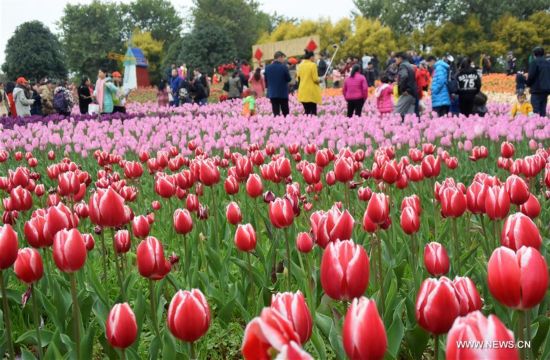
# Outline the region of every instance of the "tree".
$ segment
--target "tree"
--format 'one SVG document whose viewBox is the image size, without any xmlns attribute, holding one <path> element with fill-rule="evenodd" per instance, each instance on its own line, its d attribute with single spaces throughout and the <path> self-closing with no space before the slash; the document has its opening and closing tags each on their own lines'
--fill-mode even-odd
<svg viewBox="0 0 550 360">
<path fill-rule="evenodd" d="M 150 32 L 146 32 L 134 31 L 132 38 L 131 44 L 135 47 L 137 47 L 141 49 L 147 59 L 149 65 L 148 69 L 150 77 L 150 81 L 154 84 L 156 84 L 160 81 L 161 75 L 161 64 L 163 48 L 163 42 L 161 41 L 155 40 Z"/>
<path fill-rule="evenodd" d="M 503 45 L 501 47 L 504 51 L 499 55 L 504 55 L 504 52 L 511 51 L 518 59 L 520 64 L 526 67 L 528 63 L 528 58 L 533 48 L 542 43 L 542 39 L 539 38 L 536 25 L 530 21 L 523 21 L 509 15 L 507 15 L 502 17 L 493 24 L 493 33 L 496 41 Z"/>
<path fill-rule="evenodd" d="M 213 25 L 205 26 L 200 25 L 195 27 L 192 32 L 185 36 L 182 41 L 181 51 L 177 59 L 179 63 L 186 63 L 189 68 L 195 68 L 199 67 L 204 73 L 209 73 L 218 65 L 232 61 L 237 55 L 236 47 L 233 41 L 223 26 Z"/>
<path fill-rule="evenodd" d="M 360 17 L 357 17 L 354 22 L 354 28 L 355 30 L 349 39 L 342 45 L 342 55 L 347 57 L 350 56 L 360 57 L 364 54 L 375 55 L 380 59 L 384 58 L 388 53 L 396 48 L 396 42 L 393 34 L 390 28 L 384 26 L 377 20 L 371 20 Z"/>
<path fill-rule="evenodd" d="M 166 0 L 137 0 L 129 4 L 121 4 L 121 11 L 123 15 L 124 32 L 129 36 L 137 29 L 144 32 L 149 32 L 154 39 L 162 42 L 168 46 L 172 42 L 181 38 L 182 22 L 170 1 Z"/>
<path fill-rule="evenodd" d="M 8 41 L 5 52 L 6 56 L 5 62 L 2 66 L 2 69 L 10 79 L 14 79 L 19 76 L 23 76 L 29 79 L 39 80 L 45 77 L 54 78 L 65 78 L 67 74 L 67 70 L 64 62 L 63 55 L 59 41 L 51 31 L 39 21 L 30 21 L 23 24 L 17 27 L 13 35 Z"/>
<path fill-rule="evenodd" d="M 67 4 L 64 9 L 64 14 L 60 21 L 59 26 L 62 33 L 62 38 L 69 69 L 82 75 L 95 75 L 100 67 L 105 67 L 109 70 L 119 69 L 116 61 L 108 59 L 108 52 L 125 53 L 122 38 L 122 27 L 120 22 L 121 14 L 117 5 L 104 3 L 94 0 L 90 5 L 75 5 Z"/>
<path fill-rule="evenodd" d="M 253 0 L 226 0 L 222 1 L 214 0 L 194 0 L 195 7 L 192 12 L 194 20 L 194 27 L 201 28 L 201 33 L 205 28 L 212 27 L 218 27 L 223 29 L 226 36 L 231 39 L 236 51 L 236 56 L 243 59 L 249 59 L 251 56 L 251 48 L 263 32 L 269 31 L 270 25 L 270 17 L 259 10 L 259 4 Z"/>
</svg>

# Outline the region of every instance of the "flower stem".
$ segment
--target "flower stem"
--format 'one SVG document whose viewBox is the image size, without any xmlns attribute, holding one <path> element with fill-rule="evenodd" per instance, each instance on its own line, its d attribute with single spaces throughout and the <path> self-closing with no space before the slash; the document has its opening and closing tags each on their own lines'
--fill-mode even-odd
<svg viewBox="0 0 550 360">
<path fill-rule="evenodd" d="M 190 344 L 190 360 L 196 360 L 197 358 L 195 346 L 195 344 L 196 343 L 192 342 Z"/>
<path fill-rule="evenodd" d="M 40 333 L 40 318 L 38 312 L 38 307 L 36 297 L 35 295 L 34 284 L 31 284 L 31 296 L 32 300 L 33 310 L 34 319 L 36 327 L 37 342 L 38 348 L 38 355 L 39 359 L 42 359 L 43 357 L 42 345 Z"/>
<path fill-rule="evenodd" d="M 457 227 L 457 223 L 458 219 L 456 218 L 452 218 L 451 220 L 452 224 L 453 240 L 452 238 L 453 246 L 453 250 L 454 264 L 456 267 L 454 272 L 457 277 L 461 274 L 461 265 L 459 249 L 459 243 Z"/>
<path fill-rule="evenodd" d="M 122 350 L 121 348 L 121 357 L 120 355 L 121 360 L 126 360 L 126 355 L 124 347 Z"/>
<path fill-rule="evenodd" d="M 434 335 L 434 360 L 438 360 L 439 354 L 439 337 L 438 335 Z"/>
<path fill-rule="evenodd" d="M 74 332 L 76 348 L 76 356 L 78 360 L 83 359 L 81 358 L 80 343 L 81 343 L 80 338 L 80 314 L 78 302 L 77 287 L 76 281 L 76 277 L 75 273 L 70 273 L 71 288 L 71 292 L 73 304 L 73 310 Z"/>
<path fill-rule="evenodd" d="M 104 229 L 102 229 L 100 237 L 101 238 L 102 250 L 103 273 L 103 274 L 102 278 L 105 283 L 107 279 L 107 249 L 105 244 Z"/>
<path fill-rule="evenodd" d="M 183 248 L 184 254 L 183 256 L 184 262 L 183 266 L 180 267 L 180 270 L 186 274 L 183 276 L 186 281 L 188 286 L 191 287 L 190 275 L 190 252 L 189 252 L 187 236 L 184 233 L 183 238 Z"/>
<path fill-rule="evenodd" d="M 290 244 L 289 239 L 288 228 L 285 228 L 284 234 L 285 236 L 286 245 L 287 257 L 287 261 L 288 269 L 287 267 L 288 272 L 287 285 L 287 290 L 291 292 L 291 261 Z"/>
<path fill-rule="evenodd" d="M 151 319 L 154 332 L 157 337 L 160 336 L 159 333 L 156 304 L 154 292 L 154 281 L 150 279 L 149 280 L 149 293 L 150 297 L 151 315 Z"/>
<path fill-rule="evenodd" d="M 384 305 L 385 299 L 383 279 L 382 253 L 382 243 L 381 239 L 376 239 L 377 241 L 377 257 L 378 273 L 380 292 L 380 304 L 381 312 L 384 313 Z"/>
<path fill-rule="evenodd" d="M 12 341 L 11 324 L 7 294 L 6 289 L 3 278 L 4 272 L 3 270 L 0 270 L 0 285 L 2 293 L 3 309 L 3 316 L 7 335 L 7 339 L 9 355 L 9 359 L 15 359 L 14 345 Z"/>
</svg>

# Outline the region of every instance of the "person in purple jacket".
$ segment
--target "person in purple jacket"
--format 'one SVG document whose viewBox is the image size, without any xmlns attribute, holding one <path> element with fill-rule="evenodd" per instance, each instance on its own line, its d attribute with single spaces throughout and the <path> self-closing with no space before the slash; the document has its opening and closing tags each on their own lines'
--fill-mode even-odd
<svg viewBox="0 0 550 360">
<path fill-rule="evenodd" d="M 344 81 L 343 92 L 344 97 L 347 102 L 347 116 L 351 118 L 354 114 L 357 116 L 361 116 L 362 110 L 365 102 L 368 96 L 368 86 L 366 78 L 361 74 L 361 67 L 359 64 L 355 64 L 352 68 L 350 76 Z"/>
</svg>

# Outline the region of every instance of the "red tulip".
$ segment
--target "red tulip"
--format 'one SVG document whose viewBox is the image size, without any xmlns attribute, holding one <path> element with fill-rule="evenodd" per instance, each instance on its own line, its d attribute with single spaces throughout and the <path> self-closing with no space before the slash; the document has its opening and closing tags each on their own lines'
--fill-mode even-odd
<svg viewBox="0 0 550 360">
<path fill-rule="evenodd" d="M 432 242 L 427 244 L 424 250 L 424 263 L 427 270 L 432 276 L 438 276 L 445 275 L 449 271 L 450 263 L 448 255 L 446 250 L 444 246 L 436 242 Z"/>
<path fill-rule="evenodd" d="M 95 241 L 92 235 L 90 234 L 82 234 L 82 237 L 84 241 L 86 248 L 87 251 L 89 252 L 93 250 L 95 246 Z"/>
<path fill-rule="evenodd" d="M 364 201 L 369 201 L 373 193 L 371 189 L 368 187 L 360 187 L 358 190 L 358 196 L 359 200 Z"/>
<path fill-rule="evenodd" d="M 384 222 L 388 218 L 389 214 L 389 197 L 382 193 L 374 193 L 369 202 L 367 206 L 365 214 L 372 222 L 376 224 L 380 224 Z"/>
<path fill-rule="evenodd" d="M 278 198 L 273 201 L 269 203 L 269 216 L 272 223 L 276 228 L 284 228 L 289 227 L 293 223 L 294 217 L 294 213 L 292 205 L 290 201 L 286 198 Z"/>
<path fill-rule="evenodd" d="M 420 227 L 420 219 L 417 213 L 414 208 L 408 206 L 403 209 L 400 219 L 400 224 L 404 232 L 409 235 L 416 233 Z"/>
<path fill-rule="evenodd" d="M 53 150 L 49 150 L 47 155 L 49 160 L 55 160 L 55 152 Z"/>
<path fill-rule="evenodd" d="M 31 194 L 29 190 L 20 186 L 17 186 L 10 191 L 11 210 L 24 211 L 31 209 L 33 203 Z"/>
<path fill-rule="evenodd" d="M 323 254 L 320 271 L 321 273 L 321 283 L 324 290 L 329 297 L 339 300 L 350 300 L 363 294 L 368 287 L 369 275 L 369 260 L 366 252 L 362 246 L 356 244 L 351 240 L 346 240 L 342 241 L 329 243 Z"/>
<path fill-rule="evenodd" d="M 515 150 L 514 146 L 512 143 L 506 142 L 502 142 L 501 145 L 500 153 L 503 158 L 511 158 L 514 156 Z"/>
<path fill-rule="evenodd" d="M 393 184 L 394 183 L 399 179 L 400 175 L 400 170 L 396 160 L 390 160 L 392 161 L 385 162 L 382 168 L 382 177 L 383 181 L 389 184 Z"/>
<path fill-rule="evenodd" d="M 528 200 L 520 206 L 520 211 L 524 214 L 533 219 L 539 216 L 541 212 L 541 206 L 537 198 L 537 197 L 532 194 L 530 194 L 530 196 Z"/>
<path fill-rule="evenodd" d="M 510 200 L 508 194 L 503 186 L 492 186 L 487 189 L 485 200 L 485 211 L 491 220 L 500 219 L 505 218 L 508 214 L 510 207 Z"/>
<path fill-rule="evenodd" d="M 401 205 L 401 210 L 403 211 L 406 207 L 410 207 L 414 209 L 417 214 L 420 215 L 422 214 L 422 209 L 420 199 L 417 195 L 413 195 L 403 198 Z"/>
<path fill-rule="evenodd" d="M 460 309 L 460 304 L 453 283 L 446 276 L 439 279 L 428 278 L 424 280 L 417 295 L 416 304 L 416 319 L 421 327 L 434 334 L 439 335 L 448 332 L 456 318 L 458 317 Z"/>
<path fill-rule="evenodd" d="M 231 202 L 227 205 L 226 212 L 226 217 L 229 223 L 233 225 L 235 225 L 239 224 L 242 220 L 242 216 L 241 211 L 237 203 L 235 202 Z"/>
<path fill-rule="evenodd" d="M 467 205 L 467 200 L 465 194 L 457 188 L 451 187 L 446 187 L 440 192 L 441 212 L 441 216 L 446 217 L 456 218 L 461 216 L 465 212 Z"/>
<path fill-rule="evenodd" d="M 233 195 L 238 193 L 239 189 L 239 184 L 236 178 L 235 177 L 230 175 L 226 179 L 224 183 L 224 188 L 227 194 L 229 195 Z"/>
<path fill-rule="evenodd" d="M 209 159 L 200 161 L 199 168 L 199 178 L 202 183 L 207 186 L 211 186 L 217 183 L 220 179 L 220 175 L 219 171 L 217 167 L 213 161 Z"/>
<path fill-rule="evenodd" d="M 296 242 L 296 246 L 298 250 L 299 251 L 303 253 L 309 253 L 313 248 L 313 240 L 309 234 L 304 232 L 300 232 L 297 237 Z"/>
<path fill-rule="evenodd" d="M 201 291 L 197 289 L 189 291 L 184 291 L 180 290 L 175 294 L 170 303 L 167 315 L 167 322 L 170 332 L 177 338 L 183 341 L 190 342 L 196 341 L 206 333 L 210 325 L 211 318 L 209 306 L 205 297 Z"/>
<path fill-rule="evenodd" d="M 325 180 L 327 184 L 327 185 L 331 186 L 335 184 L 336 183 L 336 179 L 334 171 L 329 171 L 326 175 Z"/>
<path fill-rule="evenodd" d="M 434 178 L 439 176 L 441 167 L 441 160 L 438 156 L 437 158 L 432 155 L 427 155 L 422 161 L 422 170 L 424 177 L 429 178 Z"/>
<path fill-rule="evenodd" d="M 249 224 L 245 224 L 243 225 L 238 225 L 235 235 L 234 242 L 237 248 L 241 251 L 245 252 L 249 252 L 254 250 L 256 246 L 256 234 L 254 228 Z"/>
<path fill-rule="evenodd" d="M 459 346 L 459 344 L 466 344 L 471 342 L 488 344 L 497 342 L 500 344 L 515 344 L 513 332 L 507 329 L 496 315 L 491 315 L 487 318 L 479 311 L 475 311 L 464 317 L 457 318 L 454 323 L 447 336 L 446 357 L 447 360 L 462 360 L 466 359 L 471 360 L 497 359 L 520 360 L 518 349 L 514 346 L 476 347 Z"/>
<path fill-rule="evenodd" d="M 141 163 L 133 161 L 126 161 L 124 165 L 124 175 L 129 179 L 135 179 L 141 177 L 143 173 L 143 168 L 141 164 Z"/>
<path fill-rule="evenodd" d="M 255 198 L 261 195 L 262 195 L 263 189 L 263 185 L 260 177 L 256 174 L 250 174 L 246 183 L 246 189 L 247 193 L 250 197 Z"/>
<path fill-rule="evenodd" d="M 245 156 L 241 156 L 239 157 L 238 157 L 235 163 L 235 172 L 238 179 L 242 181 L 246 180 L 253 171 L 253 165 L 249 158 Z"/>
<path fill-rule="evenodd" d="M 157 194 L 163 198 L 167 199 L 175 195 L 176 190 L 176 186 L 173 177 L 169 176 L 160 176 L 155 179 L 154 185 L 154 189 Z"/>
<path fill-rule="evenodd" d="M 488 286 L 491 293 L 498 301 L 507 306 L 512 308 L 525 310 L 533 307 L 540 303 L 544 298 L 548 287 L 548 269 L 546 261 L 539 251 L 531 247 L 522 247 L 516 253 L 514 250 L 504 247 L 500 247 L 495 249 L 489 260 L 487 274 L 488 282 Z"/>
<path fill-rule="evenodd" d="M 342 334 L 343 345 L 347 355 L 351 359 L 383 359 L 387 348 L 387 338 L 384 324 L 378 312 L 375 301 L 364 297 L 354 299 L 348 309 L 344 320 Z"/>
<path fill-rule="evenodd" d="M 18 279 L 28 284 L 34 283 L 42 278 L 43 274 L 43 265 L 42 258 L 39 252 L 32 248 L 25 248 L 19 250 L 14 266 L 14 271 Z"/>
<path fill-rule="evenodd" d="M 50 246 L 52 245 L 53 241 L 53 234 L 51 239 L 52 243 L 48 243 L 45 237 L 44 233 L 44 229 L 46 222 L 46 217 L 39 215 L 31 217 L 25 224 L 24 227 L 24 231 L 25 237 L 27 241 L 32 247 L 39 248 Z"/>
<path fill-rule="evenodd" d="M 134 236 L 140 239 L 142 239 L 148 236 L 150 231 L 150 224 L 148 219 L 145 215 L 141 215 L 133 218 L 132 223 L 132 231 Z"/>
<path fill-rule="evenodd" d="M 22 186 L 20 187 L 25 187 L 28 185 L 29 179 L 29 170 L 23 167 L 19 167 L 13 172 L 9 172 L 10 181 L 13 185 L 13 187 Z"/>
<path fill-rule="evenodd" d="M 479 310 L 481 310 L 483 304 L 480 296 L 475 285 L 471 279 L 467 277 L 455 277 L 453 284 L 457 293 L 458 298 L 460 306 L 460 316 L 464 316 L 468 313 Z"/>
<path fill-rule="evenodd" d="M 45 188 L 44 184 L 39 184 L 35 187 L 34 192 L 37 195 L 35 196 L 42 197 L 45 193 Z"/>
<path fill-rule="evenodd" d="M 80 232 L 76 229 L 65 230 L 64 229 L 56 233 L 53 244 L 53 258 L 58 268 L 62 271 L 68 273 L 72 273 L 81 269 L 84 265 L 86 260 L 87 254 L 86 246 Z"/>
<path fill-rule="evenodd" d="M 353 159 L 344 157 L 339 157 L 334 164 L 334 171 L 335 179 L 340 182 L 348 182 L 352 180 L 354 176 L 354 172 Z"/>
<path fill-rule="evenodd" d="M 186 209 L 176 209 L 173 216 L 173 224 L 175 229 L 178 234 L 182 234 L 184 235 L 192 231 L 193 225 L 193 221 L 190 212 Z"/>
<path fill-rule="evenodd" d="M 50 246 L 53 244 L 54 238 L 58 231 L 65 229 L 69 229 L 76 228 L 79 222 L 78 217 L 74 214 L 64 204 L 60 203 L 58 205 L 50 207 L 47 211 L 46 219 L 45 224 L 43 230 L 44 234 L 45 246 Z"/>
<path fill-rule="evenodd" d="M 160 280 L 171 270 L 171 264 L 165 259 L 163 247 L 159 240 L 154 237 L 149 236 L 139 244 L 136 250 L 138 270 L 141 275 L 152 280 Z"/>
<path fill-rule="evenodd" d="M 282 352 L 285 345 L 289 345 L 293 342 L 301 345 L 299 334 L 294 330 L 294 326 L 285 316 L 275 309 L 269 308 L 264 308 L 260 317 L 255 318 L 249 322 L 245 330 L 241 351 L 245 360 L 262 359 L 271 359 L 272 349 Z"/>
<path fill-rule="evenodd" d="M 292 171 L 292 170 L 289 158 L 279 158 L 276 162 L 276 169 L 278 176 L 282 178 L 286 178 L 290 176 Z"/>
<path fill-rule="evenodd" d="M 485 212 L 485 201 L 487 190 L 487 186 L 479 182 L 475 181 L 468 187 L 466 194 L 468 210 L 474 214 L 480 214 Z"/>
<path fill-rule="evenodd" d="M 114 238 L 114 244 L 115 252 L 118 254 L 127 253 L 130 249 L 131 245 L 131 241 L 129 231 L 127 230 L 120 230 L 115 233 Z"/>
<path fill-rule="evenodd" d="M 58 175 L 58 191 L 61 196 L 69 196 L 74 195 L 78 193 L 80 189 L 80 182 L 78 176 L 75 172 L 66 172 Z"/>
<path fill-rule="evenodd" d="M 335 204 L 328 212 L 317 211 L 310 216 L 310 222 L 314 239 L 315 241 L 320 247 L 325 248 L 328 243 L 340 240 L 349 240 L 352 235 L 354 223 L 354 219 L 346 209 L 343 213 Z"/>
<path fill-rule="evenodd" d="M 98 189 L 90 198 L 89 203 L 90 220 L 95 224 L 105 227 L 118 227 L 127 223 L 130 219 L 130 209 L 124 204 L 124 198 L 114 191 L 113 187 L 109 187 L 107 191 Z"/>
<path fill-rule="evenodd" d="M 318 183 L 321 179 L 322 169 L 314 163 L 310 163 L 305 165 L 304 165 L 301 171 L 305 182 L 310 185 Z"/>
<path fill-rule="evenodd" d="M 106 323 L 106 337 L 110 345 L 116 348 L 125 349 L 134 343 L 137 337 L 138 328 L 136 319 L 134 313 L 128 303 L 115 304 L 109 313 Z"/>
<path fill-rule="evenodd" d="M 423 143 L 422 146 L 422 150 L 425 154 L 429 155 L 434 153 L 435 151 L 435 147 L 433 144 L 429 143 Z"/>
<path fill-rule="evenodd" d="M 521 213 L 515 213 L 507 218 L 504 224 L 501 235 L 501 244 L 515 251 L 519 249 L 523 246 L 533 247 L 539 250 L 542 244 L 542 238 L 536 225 L 530 218 Z"/>
<path fill-rule="evenodd" d="M 277 358 L 283 359 L 294 360 L 314 360 L 314 358 L 297 344 L 296 342 L 292 341 L 288 344 L 283 346 Z"/>
<path fill-rule="evenodd" d="M 276 310 L 285 317 L 292 325 L 295 331 L 299 336 L 301 344 L 305 344 L 311 337 L 313 329 L 313 323 L 311 315 L 303 294 L 299 290 L 295 293 L 288 292 L 273 294 L 271 302 L 271 308 Z"/>
<path fill-rule="evenodd" d="M 510 175 L 507 179 L 505 185 L 506 190 L 508 193 L 510 198 L 510 202 L 516 205 L 520 205 L 524 203 L 529 199 L 530 193 L 529 188 L 527 184 L 523 179 L 516 175 Z"/>
</svg>

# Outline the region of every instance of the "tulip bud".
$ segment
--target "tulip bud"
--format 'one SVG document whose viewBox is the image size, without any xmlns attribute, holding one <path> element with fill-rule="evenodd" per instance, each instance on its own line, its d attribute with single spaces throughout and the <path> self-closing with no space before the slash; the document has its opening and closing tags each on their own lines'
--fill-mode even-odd
<svg viewBox="0 0 550 360">
<path fill-rule="evenodd" d="M 533 219 L 539 216 L 541 212 L 541 207 L 540 203 L 537 198 L 537 197 L 532 194 L 530 194 L 530 196 L 528 200 L 520 206 L 520 211 L 524 214 Z"/>
<path fill-rule="evenodd" d="M 93 250 L 95 246 L 95 242 L 93 236 L 90 234 L 82 234 L 82 237 L 84 241 L 86 248 L 86 249 L 88 252 Z"/>
<path fill-rule="evenodd" d="M 420 227 L 420 219 L 418 215 L 415 210 L 411 207 L 406 206 L 403 210 L 401 214 L 400 220 L 400 224 L 404 232 L 409 235 L 416 233 Z"/>
<path fill-rule="evenodd" d="M 241 251 L 245 252 L 249 252 L 254 250 L 256 246 L 256 234 L 254 228 L 249 224 L 245 224 L 243 225 L 238 225 L 235 235 L 234 240 L 236 247 Z"/>
<path fill-rule="evenodd" d="M 25 248 L 19 250 L 14 266 L 14 271 L 18 279 L 28 284 L 31 284 L 41 279 L 43 275 L 43 265 L 42 258 L 40 254 L 36 249 L 30 248 Z"/>
<path fill-rule="evenodd" d="M 521 213 L 515 213 L 507 218 L 504 224 L 501 235 L 501 244 L 515 251 L 521 248 L 522 246 L 533 247 L 539 250 L 542 244 L 542 238 L 536 225 L 530 218 Z"/>
<path fill-rule="evenodd" d="M 483 304 L 480 296 L 475 285 L 471 279 L 467 277 L 456 277 L 453 281 L 458 296 L 460 307 L 460 316 L 464 316 L 468 313 L 479 310 L 481 310 Z"/>
<path fill-rule="evenodd" d="M 128 230 L 120 230 L 115 233 L 114 238 L 114 243 L 115 251 L 117 254 L 121 254 L 126 253 L 130 250 L 131 244 L 130 234 L 129 234 Z"/>
<path fill-rule="evenodd" d="M 114 305 L 109 314 L 106 323 L 106 336 L 109 343 L 112 347 L 124 349 L 132 345 L 136 341 L 138 329 L 137 322 L 134 313 L 128 303 Z"/>
<path fill-rule="evenodd" d="M 58 268 L 62 271 L 68 273 L 72 273 L 81 269 L 84 265 L 86 260 L 87 254 L 86 246 L 81 234 L 77 229 L 72 229 L 68 230 L 62 230 L 56 233 L 53 244 L 53 258 Z"/>
<path fill-rule="evenodd" d="M 231 202 L 227 205 L 226 212 L 226 216 L 227 220 L 230 224 L 235 225 L 239 224 L 242 220 L 242 216 L 241 211 L 237 203 L 235 202 Z"/>
<path fill-rule="evenodd" d="M 299 290 L 295 293 L 288 292 L 273 294 L 271 302 L 271 308 L 275 309 L 287 317 L 287 318 L 300 338 L 300 343 L 305 344 L 311 337 L 313 329 L 313 323 L 311 315 L 303 294 Z"/>
<path fill-rule="evenodd" d="M 365 212 L 368 217 L 372 222 L 376 224 L 380 224 L 384 222 L 389 216 L 389 197 L 382 193 L 374 193 L 369 201 Z"/>
<path fill-rule="evenodd" d="M 148 236 L 150 231 L 150 224 L 147 217 L 145 215 L 141 215 L 136 217 L 132 220 L 132 231 L 134 236 L 140 239 L 142 239 Z"/>
<path fill-rule="evenodd" d="M 287 198 L 278 198 L 269 203 L 269 216 L 272 223 L 276 228 L 284 228 L 288 227 L 293 223 L 294 217 L 294 212 L 292 204 Z"/>
<path fill-rule="evenodd" d="M 416 318 L 420 326 L 431 333 L 438 335 L 445 333 L 450 329 L 454 321 L 459 316 L 460 304 L 453 284 L 446 276 L 439 279 L 429 278 L 423 281 L 417 296 L 416 303 Z"/>
<path fill-rule="evenodd" d="M 299 251 L 303 253 L 309 253 L 313 248 L 313 240 L 309 234 L 304 232 L 300 232 L 297 237 L 296 242 L 296 246 L 298 250 Z"/>
<path fill-rule="evenodd" d="M 354 298 L 347 311 L 344 321 L 342 335 L 343 345 L 347 355 L 351 359 L 383 359 L 387 348 L 387 338 L 384 324 L 379 314 L 374 300 L 364 297 Z"/>
<path fill-rule="evenodd" d="M 178 234 L 182 234 L 184 235 L 192 231 L 193 225 L 193 221 L 190 212 L 186 209 L 176 209 L 173 216 L 173 225 L 175 229 Z"/>
<path fill-rule="evenodd" d="M 256 174 L 250 174 L 246 183 L 246 189 L 247 193 L 250 197 L 255 198 L 261 195 L 263 190 L 263 185 L 260 177 Z"/>
<path fill-rule="evenodd" d="M 154 237 L 149 236 L 139 244 L 136 250 L 138 270 L 141 275 L 152 280 L 161 280 L 171 269 L 170 263 L 165 259 L 163 247 L 159 240 Z"/>
<path fill-rule="evenodd" d="M 446 250 L 444 246 L 436 242 L 432 242 L 427 244 L 424 250 L 424 263 L 427 270 L 432 276 L 438 276 L 445 275 L 449 271 L 450 263 L 448 255 Z"/>
<path fill-rule="evenodd" d="M 205 334 L 209 328 L 211 319 L 209 306 L 206 299 L 200 290 L 194 289 L 190 291 L 185 291 L 179 290 L 172 299 L 168 310 L 167 319 L 168 328 L 175 337 L 183 341 L 189 342 L 193 342 L 197 340 Z"/>
</svg>

